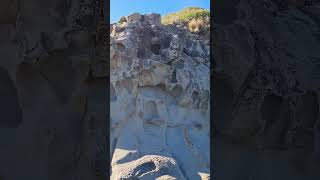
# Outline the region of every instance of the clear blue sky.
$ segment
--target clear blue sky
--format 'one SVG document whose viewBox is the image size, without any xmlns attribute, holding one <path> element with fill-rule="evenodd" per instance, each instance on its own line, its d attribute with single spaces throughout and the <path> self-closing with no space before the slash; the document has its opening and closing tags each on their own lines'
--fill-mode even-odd
<svg viewBox="0 0 320 180">
<path fill-rule="evenodd" d="M 192 6 L 205 8 L 209 10 L 210 8 L 210 0 L 111 0 L 110 5 L 110 19 L 111 23 L 117 22 L 120 18 L 122 16 L 126 16 L 132 13 L 137 12 L 141 13 L 142 14 L 152 13 L 152 12 L 161 14 L 162 15 L 178 11 L 186 7 Z"/>
</svg>

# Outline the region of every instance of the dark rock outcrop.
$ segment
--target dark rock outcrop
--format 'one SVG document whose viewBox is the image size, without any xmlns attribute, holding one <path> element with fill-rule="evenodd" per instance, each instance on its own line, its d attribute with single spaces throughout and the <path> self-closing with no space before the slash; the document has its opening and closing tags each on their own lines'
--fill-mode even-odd
<svg viewBox="0 0 320 180">
<path fill-rule="evenodd" d="M 106 179 L 106 146 L 107 110 L 108 87 L 106 81 L 108 73 L 107 56 L 104 49 L 98 43 L 95 38 L 99 19 L 99 2 L 94 0 L 52 0 L 48 1 L 28 0 L 5 0 L 0 2 L 0 153 L 0 179 L 8 180 L 33 179 L 57 179 L 61 180 L 80 179 Z"/>
<path fill-rule="evenodd" d="M 319 114 L 320 92 L 320 0 L 263 0 L 259 1 L 243 0 L 224 0 L 214 2 L 214 11 L 212 45 L 213 62 L 211 79 L 213 84 L 213 103 L 212 122 L 215 129 L 213 142 L 214 152 L 214 173 L 217 179 L 235 179 L 239 180 L 246 179 L 257 179 L 261 180 L 268 179 L 319 179 L 320 175 L 319 169 L 320 145 L 320 118 Z"/>
</svg>

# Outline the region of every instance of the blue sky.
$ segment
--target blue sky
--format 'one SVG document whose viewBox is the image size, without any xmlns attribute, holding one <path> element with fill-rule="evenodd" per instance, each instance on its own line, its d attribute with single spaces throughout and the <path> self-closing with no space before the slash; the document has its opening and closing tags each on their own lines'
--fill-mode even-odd
<svg viewBox="0 0 320 180">
<path fill-rule="evenodd" d="M 120 19 L 121 16 L 126 16 L 132 13 L 137 12 L 141 13 L 142 14 L 152 13 L 152 12 L 161 14 L 162 15 L 178 11 L 186 7 L 193 6 L 205 8 L 209 10 L 210 8 L 210 0 L 111 0 L 110 5 L 110 19 L 111 23 L 116 22 Z"/>
</svg>

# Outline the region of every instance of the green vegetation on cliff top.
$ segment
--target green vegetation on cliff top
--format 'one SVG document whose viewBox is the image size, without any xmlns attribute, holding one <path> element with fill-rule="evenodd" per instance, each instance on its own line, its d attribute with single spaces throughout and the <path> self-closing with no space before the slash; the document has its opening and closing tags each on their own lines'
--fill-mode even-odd
<svg viewBox="0 0 320 180">
<path fill-rule="evenodd" d="M 181 22 L 188 22 L 193 19 L 201 20 L 204 22 L 208 22 L 210 18 L 210 11 L 203 8 L 195 7 L 189 7 L 182 9 L 182 10 L 175 13 L 171 13 L 166 15 L 162 17 L 162 23 L 165 24 L 171 24 Z"/>
</svg>

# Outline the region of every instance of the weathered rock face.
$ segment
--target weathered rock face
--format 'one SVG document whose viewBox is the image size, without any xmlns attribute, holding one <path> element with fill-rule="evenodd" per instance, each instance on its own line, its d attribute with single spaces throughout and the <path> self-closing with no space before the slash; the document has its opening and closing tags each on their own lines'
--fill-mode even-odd
<svg viewBox="0 0 320 180">
<path fill-rule="evenodd" d="M 191 34 L 186 30 L 171 26 L 164 26 L 138 20 L 133 20 L 120 24 L 116 24 L 111 27 L 110 62 L 110 84 L 111 142 L 110 151 L 112 171 L 111 179 L 139 178 L 144 179 L 209 179 L 210 154 L 209 143 L 209 58 L 209 39 L 203 40 L 196 34 Z"/>
<path fill-rule="evenodd" d="M 151 24 L 156 25 L 160 25 L 161 23 L 161 18 L 160 14 L 153 13 L 149 14 L 147 14 L 143 15 L 138 13 L 134 13 L 126 17 L 126 21 L 129 22 L 133 22 L 135 21 L 147 23 L 151 25 Z"/>
<path fill-rule="evenodd" d="M 52 0 L 48 1 L 30 0 L 5 0 L 0 2 L 0 179 L 8 180 L 27 179 L 58 179 L 62 180 L 79 179 L 107 179 L 105 162 L 107 158 L 105 152 L 107 116 L 106 112 L 108 92 L 108 87 L 106 83 L 106 75 L 108 75 L 108 67 L 106 67 L 108 57 L 104 53 L 95 40 L 98 18 L 98 2 L 93 0 Z"/>
<path fill-rule="evenodd" d="M 257 179 L 261 180 L 268 179 L 319 179 L 319 168 L 320 144 L 320 118 L 319 114 L 320 90 L 320 35 L 320 0 L 263 0 L 259 1 L 239 0 L 214 1 L 214 36 L 212 36 L 213 48 L 213 57 L 214 62 L 212 79 L 213 85 L 213 103 L 212 122 L 215 129 L 214 145 L 215 149 L 215 167 L 217 179 Z"/>
</svg>

